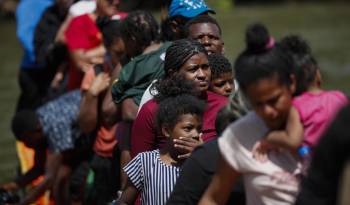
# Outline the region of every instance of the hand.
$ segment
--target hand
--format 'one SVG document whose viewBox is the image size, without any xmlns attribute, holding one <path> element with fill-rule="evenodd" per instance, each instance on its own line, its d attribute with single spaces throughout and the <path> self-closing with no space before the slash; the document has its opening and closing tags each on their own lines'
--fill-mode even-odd
<svg viewBox="0 0 350 205">
<path fill-rule="evenodd" d="M 252 150 L 253 157 L 257 160 L 264 163 L 265 162 L 267 161 L 268 156 L 267 156 L 270 151 L 275 149 L 276 147 L 267 142 L 267 141 L 263 139 L 258 141 L 257 141 L 253 147 Z"/>
<path fill-rule="evenodd" d="M 203 144 L 202 135 L 201 133 L 197 138 L 185 137 L 180 137 L 179 139 L 175 139 L 173 140 L 174 144 L 174 147 L 181 153 L 185 153 L 177 156 L 180 159 L 185 159 L 189 157 L 194 149 L 198 146 L 202 144 Z"/>
<path fill-rule="evenodd" d="M 17 184 L 18 183 L 13 182 L 9 182 L 11 183 L 8 183 L 1 185 L 1 188 L 5 189 L 6 191 L 10 191 L 17 190 L 19 188 Z"/>
<path fill-rule="evenodd" d="M 91 86 L 90 87 L 88 91 L 94 96 L 98 96 L 100 93 L 108 88 L 110 84 L 110 78 L 108 74 L 104 73 L 101 73 L 97 75 L 97 76 L 93 81 Z"/>
</svg>

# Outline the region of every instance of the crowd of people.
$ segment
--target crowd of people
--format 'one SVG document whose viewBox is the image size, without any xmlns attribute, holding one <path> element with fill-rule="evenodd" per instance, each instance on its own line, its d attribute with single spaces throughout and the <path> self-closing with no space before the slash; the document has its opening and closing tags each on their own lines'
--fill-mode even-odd
<svg viewBox="0 0 350 205">
<path fill-rule="evenodd" d="M 150 12 L 141 10 L 127 13 L 120 11 L 121 0 L 40 0 L 22 0 L 17 9 L 17 34 L 25 50 L 19 74 L 21 93 L 12 122 L 12 131 L 18 143 L 22 143 L 22 148 L 17 151 L 25 155 L 30 149 L 34 150 L 33 165 L 11 182 L 0 186 L 9 192 L 31 186 L 20 199 L 19 204 L 42 203 L 37 201 L 46 191 L 50 191 L 49 204 L 87 204 L 92 205 L 121 204 L 268 204 L 336 204 L 341 170 L 350 155 L 345 146 L 349 143 L 346 126 L 349 115 L 348 97 L 339 91 L 326 91 L 321 88 L 322 80 L 319 66 L 310 46 L 302 36 L 288 35 L 279 40 L 275 39 L 263 23 L 255 23 L 247 26 L 245 37 L 246 47 L 232 63 L 225 56 L 225 47 L 219 22 L 215 18 L 215 12 L 201 0 L 172 0 L 160 24 Z M 41 175 L 40 181 L 33 183 Z"/>
</svg>

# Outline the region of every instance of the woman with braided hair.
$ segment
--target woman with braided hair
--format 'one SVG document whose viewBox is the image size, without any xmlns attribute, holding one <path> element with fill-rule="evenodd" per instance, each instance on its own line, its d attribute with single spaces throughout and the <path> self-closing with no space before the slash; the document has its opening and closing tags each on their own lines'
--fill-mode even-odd
<svg viewBox="0 0 350 205">
<path fill-rule="evenodd" d="M 157 91 L 154 95 L 155 98 L 149 101 L 142 106 L 133 124 L 131 139 L 131 155 L 135 157 L 138 153 L 157 149 L 162 147 L 166 141 L 166 137 L 162 136 L 161 132 L 155 127 L 154 118 L 159 103 L 164 99 L 170 96 L 174 96 L 185 93 L 195 95 L 207 103 L 203 118 L 203 133 L 202 137 L 205 142 L 216 137 L 215 124 L 216 113 L 227 103 L 227 98 L 208 91 L 211 73 L 206 50 L 199 42 L 193 40 L 183 39 L 175 41 L 167 50 L 164 65 L 165 77 L 155 83 L 151 91 Z M 185 154 L 178 157 L 180 158 L 187 158 L 192 150 L 200 143 L 201 139 L 177 139 L 175 143 L 175 147 L 182 150 Z"/>
<path fill-rule="evenodd" d="M 112 93 L 114 102 L 121 107 L 122 115 L 122 119 L 125 121 L 131 121 L 135 118 L 142 95 L 144 91 L 154 79 L 160 78 L 163 74 L 163 63 L 165 50 L 169 47 L 170 43 L 169 42 L 161 43 L 159 40 L 160 37 L 159 26 L 157 22 L 151 13 L 144 11 L 136 11 L 130 13 L 128 17 L 123 21 L 121 29 L 122 37 L 125 44 L 127 58 L 132 59 L 128 64 L 123 67 L 119 78 L 113 86 Z"/>
</svg>

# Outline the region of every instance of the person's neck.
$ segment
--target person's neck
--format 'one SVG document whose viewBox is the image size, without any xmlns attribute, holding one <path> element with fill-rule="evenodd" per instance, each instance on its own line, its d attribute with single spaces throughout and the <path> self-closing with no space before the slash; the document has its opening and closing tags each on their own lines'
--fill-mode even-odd
<svg viewBox="0 0 350 205">
<path fill-rule="evenodd" d="M 166 164 L 172 166 L 181 166 L 184 160 L 178 159 L 179 152 L 175 149 L 173 144 L 171 143 L 173 142 L 168 142 L 166 146 L 164 148 L 160 149 L 160 159 Z"/>
<path fill-rule="evenodd" d="M 309 92 L 314 94 L 318 94 L 318 93 L 322 92 L 322 90 L 319 85 L 312 85 L 306 90 Z"/>
</svg>

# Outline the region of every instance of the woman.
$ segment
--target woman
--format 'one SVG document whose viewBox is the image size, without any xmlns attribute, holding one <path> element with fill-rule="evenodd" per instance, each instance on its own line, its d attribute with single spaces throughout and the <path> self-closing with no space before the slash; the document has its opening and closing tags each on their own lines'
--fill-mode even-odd
<svg viewBox="0 0 350 205">
<path fill-rule="evenodd" d="M 244 180 L 248 205 L 271 204 L 293 204 L 298 191 L 299 180 L 296 176 L 300 171 L 298 168 L 298 160 L 287 150 L 281 150 L 278 152 L 270 152 L 266 162 L 261 162 L 253 158 L 252 153 L 252 148 L 255 142 L 264 137 L 268 131 L 280 129 L 284 127 L 291 107 L 292 97 L 295 90 L 295 78 L 293 72 L 294 65 L 292 60 L 281 49 L 278 44 L 271 48 L 267 46 L 269 39 L 268 35 L 264 36 L 261 32 L 255 32 L 264 28 L 260 25 L 254 25 L 247 31 L 247 48 L 238 58 L 235 64 L 237 79 L 243 91 L 246 95 L 251 104 L 253 111 L 235 123 L 229 126 L 218 141 L 219 146 L 222 157 L 217 171 L 212 181 L 201 200 L 199 204 L 225 204 L 225 203 L 238 176 L 241 174 Z M 256 34 L 259 34 L 259 39 Z"/>
<path fill-rule="evenodd" d="M 155 84 L 158 93 L 155 98 L 143 105 L 133 124 L 131 139 L 131 150 L 132 156 L 136 156 L 140 152 L 148 151 L 160 148 L 164 145 L 166 138 L 160 134 L 161 132 L 155 128 L 154 121 L 154 115 L 160 101 L 165 98 L 172 95 L 181 94 L 181 92 L 192 92 L 192 89 L 183 90 L 187 80 L 188 82 L 193 82 L 194 90 L 198 91 L 198 97 L 206 101 L 207 104 L 203 119 L 203 140 L 206 141 L 216 137 L 215 124 L 216 113 L 227 103 L 227 98 L 208 91 L 209 84 L 211 73 L 207 57 L 207 53 L 204 47 L 197 41 L 184 39 L 176 41 L 167 49 L 164 64 L 165 77 Z M 192 150 L 198 143 L 195 139 L 185 140 L 178 139 L 176 143 L 179 149 L 183 149 Z M 180 156 L 182 157 L 187 157 L 188 155 Z M 172 80 L 175 78 L 179 80 Z"/>
</svg>

